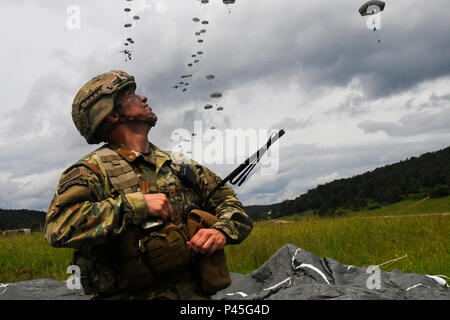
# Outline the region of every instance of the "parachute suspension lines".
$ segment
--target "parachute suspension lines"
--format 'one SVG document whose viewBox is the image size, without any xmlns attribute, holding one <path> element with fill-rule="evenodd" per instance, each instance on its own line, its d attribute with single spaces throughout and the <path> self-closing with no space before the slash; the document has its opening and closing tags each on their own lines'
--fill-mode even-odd
<svg viewBox="0 0 450 320">
<path fill-rule="evenodd" d="M 384 10 L 385 6 L 385 2 L 377 0 L 371 0 L 363 4 L 358 10 L 361 16 L 371 16 L 373 17 L 368 17 L 367 22 L 367 27 L 372 30 L 377 38 L 378 43 L 381 43 L 381 40 L 376 30 L 381 28 L 381 21 L 379 13 Z"/>
<path fill-rule="evenodd" d="M 235 2 L 235 0 L 223 0 L 224 5 L 225 4 L 228 9 L 228 13 L 230 14 L 231 12 L 231 8 L 229 6 L 230 4 L 234 4 Z"/>
</svg>

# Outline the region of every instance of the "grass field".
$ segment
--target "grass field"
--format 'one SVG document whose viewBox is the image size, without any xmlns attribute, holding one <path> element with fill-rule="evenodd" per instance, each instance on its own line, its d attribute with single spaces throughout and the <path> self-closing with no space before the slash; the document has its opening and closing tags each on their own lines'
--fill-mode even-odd
<svg viewBox="0 0 450 320">
<path fill-rule="evenodd" d="M 320 257 L 328 257 L 347 265 L 362 267 L 380 264 L 407 254 L 406 258 L 381 266 L 382 270 L 390 271 L 395 268 L 403 272 L 450 276 L 450 214 L 450 196 L 439 199 L 429 199 L 422 201 L 407 200 L 375 210 L 349 214 L 345 216 L 332 218 L 320 218 L 310 215 L 295 215 L 280 219 L 286 222 L 263 221 L 256 222 L 254 230 L 242 244 L 225 247 L 230 271 L 247 274 L 260 266 L 285 244 L 291 243 Z M 53 249 L 43 238 L 42 232 L 35 232 L 31 235 L 0 237 L 0 283 L 5 283 L 42 278 L 65 280 L 70 276 L 65 272 L 71 261 L 72 249 Z"/>
</svg>

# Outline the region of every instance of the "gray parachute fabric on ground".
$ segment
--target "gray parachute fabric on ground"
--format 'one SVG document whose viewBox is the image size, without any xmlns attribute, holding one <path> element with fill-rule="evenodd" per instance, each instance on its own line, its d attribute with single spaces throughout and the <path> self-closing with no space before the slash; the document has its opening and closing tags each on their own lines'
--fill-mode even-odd
<svg viewBox="0 0 450 320">
<path fill-rule="evenodd" d="M 345 300 L 450 300 L 450 290 L 442 278 L 420 274 L 404 273 L 397 270 L 390 272 L 380 271 L 379 289 L 369 289 L 377 284 L 372 282 L 375 273 L 371 269 L 344 265 L 328 257 L 319 258 L 312 253 L 301 249 L 289 243 L 281 248 L 265 263 L 259 268 L 247 275 L 236 273 L 231 273 L 232 285 L 213 296 L 213 300 Z M 60 281 L 49 279 L 38 279 L 5 284 L 0 284 L 0 300 L 88 300 L 92 296 L 87 296 L 79 289 L 69 289 L 65 281 Z"/>
<path fill-rule="evenodd" d="M 84 295 L 82 289 L 69 289 L 65 281 L 61 281 L 50 279 L 37 279 L 35 280 L 23 281 L 5 284 L 0 284 L 0 300 L 87 300 L 91 298 L 91 296 Z"/>
<path fill-rule="evenodd" d="M 331 299 L 338 300 L 342 299 L 349 300 L 376 300 L 380 299 L 389 300 L 450 300 L 450 292 L 448 286 L 441 278 L 418 274 L 403 273 L 397 270 L 387 272 L 378 270 L 380 276 L 378 282 L 374 281 L 377 270 L 344 265 L 330 258 L 319 258 L 312 253 L 301 249 L 289 243 L 281 248 L 265 263 L 259 268 L 248 275 L 244 275 L 232 273 L 233 282 L 231 286 L 217 293 L 212 299 L 219 300 L 314 300 Z"/>
</svg>

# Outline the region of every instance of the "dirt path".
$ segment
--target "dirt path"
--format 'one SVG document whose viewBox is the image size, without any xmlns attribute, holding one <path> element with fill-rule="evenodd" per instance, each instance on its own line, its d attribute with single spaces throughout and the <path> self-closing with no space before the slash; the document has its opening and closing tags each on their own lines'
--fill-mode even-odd
<svg viewBox="0 0 450 320">
<path fill-rule="evenodd" d="M 450 213 L 437 213 L 435 214 L 418 214 L 414 215 L 412 214 L 408 214 L 400 215 L 402 214 L 397 215 L 381 216 L 362 217 L 359 218 L 361 218 L 370 219 L 385 218 L 389 218 L 408 217 L 416 217 L 435 216 L 445 216 L 450 215 Z"/>
<path fill-rule="evenodd" d="M 396 213 L 400 214 L 406 211 L 423 203 L 429 199 L 431 198 L 429 196 L 417 202 L 398 212 Z"/>
</svg>

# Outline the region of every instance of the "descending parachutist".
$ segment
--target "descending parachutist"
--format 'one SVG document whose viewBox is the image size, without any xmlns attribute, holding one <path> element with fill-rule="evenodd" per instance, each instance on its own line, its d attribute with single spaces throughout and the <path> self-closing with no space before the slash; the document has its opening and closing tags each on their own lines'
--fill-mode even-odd
<svg viewBox="0 0 450 320">
<path fill-rule="evenodd" d="M 231 12 L 231 10 L 228 6 L 228 4 L 234 4 L 235 2 L 235 0 L 223 0 L 223 2 L 228 8 L 230 14 Z"/>
</svg>

